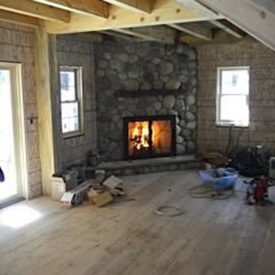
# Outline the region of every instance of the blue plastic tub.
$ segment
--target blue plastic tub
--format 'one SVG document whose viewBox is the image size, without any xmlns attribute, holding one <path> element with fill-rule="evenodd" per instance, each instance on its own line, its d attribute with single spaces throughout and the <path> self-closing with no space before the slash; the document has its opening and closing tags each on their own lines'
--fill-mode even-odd
<svg viewBox="0 0 275 275">
<path fill-rule="evenodd" d="M 211 169 L 213 170 L 200 171 L 200 174 L 203 181 L 206 184 L 212 185 L 215 190 L 217 191 L 221 191 L 227 189 L 234 189 L 235 184 L 237 179 L 238 179 L 238 175 L 236 174 L 227 172 L 228 175 L 227 175 L 223 177 L 214 177 L 214 171 L 216 170 Z"/>
</svg>

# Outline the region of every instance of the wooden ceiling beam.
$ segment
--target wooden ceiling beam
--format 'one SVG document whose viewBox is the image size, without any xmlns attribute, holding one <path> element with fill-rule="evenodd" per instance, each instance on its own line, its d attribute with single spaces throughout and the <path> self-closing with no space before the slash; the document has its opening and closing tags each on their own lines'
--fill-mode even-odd
<svg viewBox="0 0 275 275">
<path fill-rule="evenodd" d="M 79 33 L 73 34 L 59 35 L 58 37 L 59 39 L 70 40 L 78 41 L 83 42 L 102 42 L 103 38 L 102 34 L 94 32 L 89 32 L 91 33 Z"/>
<path fill-rule="evenodd" d="M 114 31 L 102 31 L 101 33 L 115 38 L 117 39 L 129 41 L 135 41 L 135 42 L 139 41 L 143 41 L 145 40 L 134 37 L 130 35 L 128 35 Z"/>
<path fill-rule="evenodd" d="M 0 21 L 6 22 L 13 23 L 25 26 L 31 27 L 35 27 L 35 28 L 39 26 L 39 19 L 33 17 L 27 16 L 20 14 L 18 14 L 3 10 L 0 10 Z"/>
<path fill-rule="evenodd" d="M 217 11 L 230 21 L 235 25 L 249 34 L 253 37 L 272 49 L 275 50 L 275 13 L 271 10 L 264 9 L 260 4 L 263 1 L 258 1 L 259 5 L 255 5 L 255 2 L 252 3 L 251 0 L 242 1 L 238 0 L 195 0 Z"/>
<path fill-rule="evenodd" d="M 194 0 L 176 0 L 177 2 L 181 4 L 187 8 L 197 12 L 202 15 L 206 17 L 210 17 L 216 15 L 218 15 L 218 13 L 212 9 L 209 9 L 209 8 L 205 6 L 200 3 L 199 3 Z"/>
<path fill-rule="evenodd" d="M 105 18 L 108 18 L 109 14 L 109 4 L 106 3 L 100 0 L 33 0 L 35 1 L 43 4 L 50 5 L 57 8 L 63 9 L 68 11 L 90 16 L 90 15 L 97 16 Z"/>
<path fill-rule="evenodd" d="M 181 23 L 199 21 L 222 19 L 223 17 L 215 15 L 208 17 L 203 16 L 196 12 L 186 8 L 174 0 L 157 0 L 151 13 L 147 14 L 141 14 L 117 7 L 112 6 L 110 10 L 110 15 L 107 19 L 103 20 L 101 18 L 97 18 L 86 16 L 80 14 L 72 13 L 70 24 L 61 23 L 59 24 L 55 24 L 51 22 L 46 23 L 47 32 L 56 34 L 82 32 L 99 31 L 126 28 L 130 28 L 161 25 L 173 23 Z"/>
<path fill-rule="evenodd" d="M 16 13 L 34 17 L 47 20 L 61 22 L 66 23 L 70 22 L 70 13 L 66 11 L 38 3 L 32 1 L 26 0 L 0 0 L 0 10 L 3 10 Z"/>
<path fill-rule="evenodd" d="M 103 0 L 106 2 L 113 5 L 136 12 L 146 13 L 150 13 L 152 11 L 155 1 L 156 0 Z"/>
<path fill-rule="evenodd" d="M 155 39 L 147 35 L 139 33 L 138 31 L 134 31 L 133 29 L 114 29 L 111 31 L 126 35 L 138 38 L 143 40 L 150 41 L 155 41 Z"/>
<path fill-rule="evenodd" d="M 197 25 L 183 24 L 169 24 L 168 26 L 177 30 L 191 35 L 198 38 L 205 40 L 212 40 L 213 37 L 212 30 L 206 28 L 202 26 Z"/>
<path fill-rule="evenodd" d="M 236 43 L 240 41 L 240 39 L 233 36 L 221 30 L 217 30 L 217 31 L 214 37 L 211 41 L 200 39 L 197 37 L 196 37 L 189 35 L 182 35 L 179 40 L 180 42 L 191 45 L 195 46 L 200 45 L 212 44 L 229 43 Z"/>
<path fill-rule="evenodd" d="M 145 40 L 150 41 L 154 41 L 164 43 L 171 44 L 175 43 L 175 39 L 176 35 L 174 31 L 164 26 L 160 26 L 156 27 L 148 27 L 140 28 L 120 29 L 114 29 L 114 31 L 121 33 L 139 38 Z"/>
<path fill-rule="evenodd" d="M 236 38 L 240 39 L 244 37 L 245 35 L 245 33 L 244 32 L 240 30 L 229 22 L 224 20 L 222 21 L 214 20 L 209 22 L 211 23 L 211 24 L 222 30 Z"/>
</svg>

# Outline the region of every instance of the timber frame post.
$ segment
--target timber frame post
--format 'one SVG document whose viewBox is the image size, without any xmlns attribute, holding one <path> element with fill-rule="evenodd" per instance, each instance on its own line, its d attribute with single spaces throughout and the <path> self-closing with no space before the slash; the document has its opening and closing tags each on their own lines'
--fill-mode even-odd
<svg viewBox="0 0 275 275">
<path fill-rule="evenodd" d="M 40 158 L 41 164 L 42 184 L 43 194 L 50 195 L 51 191 L 51 187 L 50 184 L 52 175 L 60 170 L 60 164 L 57 158 L 58 155 L 56 151 L 58 147 L 58 141 L 59 139 L 57 135 L 56 121 L 54 118 L 59 111 L 54 111 L 60 108 L 53 108 L 53 104 L 56 104 L 56 97 L 53 97 L 57 89 L 52 87 L 59 87 L 58 76 L 58 71 L 56 53 L 56 36 L 48 34 L 45 29 L 44 23 L 42 21 L 36 31 L 36 46 L 35 50 L 36 56 L 36 73 L 37 95 L 38 120 L 39 130 L 39 136 Z"/>
</svg>

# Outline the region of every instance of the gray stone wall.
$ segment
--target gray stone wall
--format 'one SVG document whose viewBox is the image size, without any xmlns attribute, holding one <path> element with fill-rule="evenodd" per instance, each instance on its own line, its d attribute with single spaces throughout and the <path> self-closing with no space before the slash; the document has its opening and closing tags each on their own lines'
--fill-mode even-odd
<svg viewBox="0 0 275 275">
<path fill-rule="evenodd" d="M 29 191 L 29 197 L 32 198 L 42 194 L 41 173 L 39 147 L 38 122 L 38 117 L 36 99 L 35 67 L 35 58 L 34 47 L 35 37 L 33 29 L 12 24 L 0 22 L 0 62 L 14 62 L 22 64 L 22 77 L 24 106 L 25 120 L 26 142 L 27 166 Z"/>
<path fill-rule="evenodd" d="M 146 42 L 140 43 L 128 43 L 105 41 L 95 46 L 96 75 L 95 79 L 98 110 L 97 116 L 98 134 L 98 148 L 101 154 L 108 160 L 118 160 L 123 159 L 123 117 L 149 115 L 161 115 L 172 114 L 176 115 L 177 151 L 177 155 L 182 155 L 188 153 L 193 153 L 196 149 L 196 100 L 197 78 L 196 51 L 192 47 L 180 45 L 176 46 L 168 46 L 163 44 Z M 152 90 L 164 91 L 165 90 L 175 91 L 177 92 L 155 95 L 149 95 Z M 125 96 L 125 91 L 130 94 L 133 92 L 143 91 L 140 96 L 130 97 Z M 124 91 L 124 96 L 120 96 L 116 91 Z M 146 90 L 148 94 L 144 93 Z"/>
<path fill-rule="evenodd" d="M 198 77 L 199 81 L 198 96 L 198 141 L 199 151 L 215 150 L 219 150 L 223 151 L 228 143 L 229 129 L 215 126 L 216 107 L 216 79 L 218 66 L 250 66 L 250 124 L 248 128 L 233 130 L 233 140 L 244 146 L 253 146 L 258 144 L 262 144 L 267 148 L 274 150 L 275 148 L 275 53 L 265 46 L 251 39 L 249 39 L 234 44 L 230 43 L 226 44 L 207 45 L 198 47 Z"/>
<path fill-rule="evenodd" d="M 92 150 L 96 151 L 96 105 L 94 83 L 94 46 L 92 42 L 78 40 L 73 38 L 73 36 L 66 37 L 65 35 L 57 38 L 57 57 L 59 66 L 83 66 L 83 97 L 84 131 L 83 135 L 67 138 L 61 138 L 61 148 L 58 149 L 60 153 L 62 167 L 65 168 L 72 165 L 85 163 L 88 151 Z M 60 109 L 60 105 L 55 107 Z M 60 126 L 60 135 L 61 133 L 61 124 Z"/>
</svg>

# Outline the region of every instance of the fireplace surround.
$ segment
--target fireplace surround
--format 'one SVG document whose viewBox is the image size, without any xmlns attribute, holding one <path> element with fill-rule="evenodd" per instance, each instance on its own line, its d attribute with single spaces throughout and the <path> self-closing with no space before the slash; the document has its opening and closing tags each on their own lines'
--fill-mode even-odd
<svg viewBox="0 0 275 275">
<path fill-rule="evenodd" d="M 124 159 L 140 159 L 145 158 L 164 157 L 176 155 L 175 125 L 175 115 L 160 115 L 158 116 L 144 116 L 126 117 L 123 119 L 124 139 Z"/>
<path fill-rule="evenodd" d="M 183 156 L 187 154 L 193 154 L 196 150 L 196 113 L 197 109 L 196 94 L 197 85 L 196 54 L 194 48 L 180 44 L 169 47 L 158 43 L 126 43 L 108 42 L 106 41 L 102 43 L 102 47 L 96 47 L 95 64 L 96 62 L 96 118 L 92 119 L 96 121 L 96 136 L 97 150 L 106 161 L 120 161 L 125 160 L 123 118 L 127 118 L 142 116 L 158 116 L 175 115 L 175 130 L 176 156 Z"/>
</svg>

